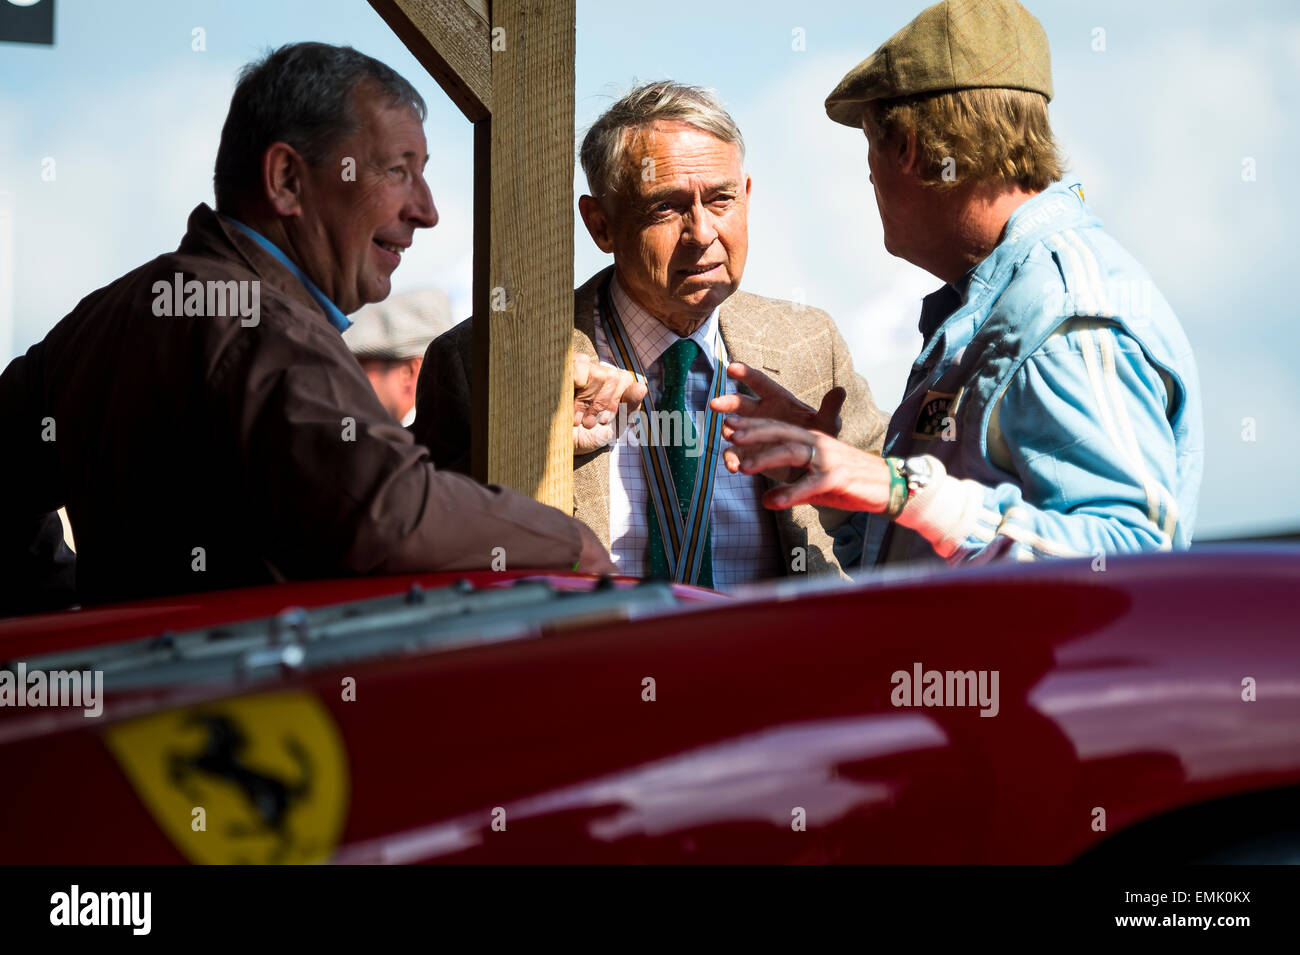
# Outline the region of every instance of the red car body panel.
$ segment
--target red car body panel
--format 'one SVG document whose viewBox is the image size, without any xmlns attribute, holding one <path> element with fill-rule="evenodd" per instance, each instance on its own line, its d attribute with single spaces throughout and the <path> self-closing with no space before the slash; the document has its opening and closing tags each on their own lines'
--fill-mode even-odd
<svg viewBox="0 0 1300 955">
<path fill-rule="evenodd" d="M 9 782 L 0 792 L 0 862 L 191 862 L 105 739 L 113 728 L 164 710 L 202 711 L 217 701 L 297 690 L 317 698 L 342 739 L 347 781 L 339 831 L 319 857 L 339 862 L 687 862 L 1053 863 L 1070 861 L 1119 832 L 1181 807 L 1300 785 L 1300 654 L 1295 639 L 1300 550 L 1253 547 L 1110 560 L 1100 573 L 1087 561 L 1003 566 L 833 586 L 773 582 L 732 599 L 676 587 L 677 604 L 625 620 L 618 614 L 551 622 L 512 640 L 383 656 L 303 671 L 258 686 L 180 685 L 108 694 L 102 718 L 88 719 L 73 710 L 0 708 L 0 756 Z M 468 578 L 478 587 L 505 587 L 520 575 L 481 573 L 294 584 L 0 621 L 0 660 L 14 661 L 68 649 L 273 614 L 289 605 L 318 606 Z M 893 672 L 924 669 L 999 671 L 999 712 L 987 719 L 974 707 L 897 707 L 891 701 Z M 594 582 L 576 575 L 549 575 L 556 589 L 589 590 Z M 355 700 L 341 698 L 344 678 L 355 679 Z M 1242 699 L 1245 678 L 1255 682 L 1255 700 Z"/>
</svg>

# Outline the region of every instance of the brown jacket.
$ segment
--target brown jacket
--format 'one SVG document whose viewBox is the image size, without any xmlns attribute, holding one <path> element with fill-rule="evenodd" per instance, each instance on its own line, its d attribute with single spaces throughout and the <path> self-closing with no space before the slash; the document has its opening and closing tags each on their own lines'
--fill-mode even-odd
<svg viewBox="0 0 1300 955">
<path fill-rule="evenodd" d="M 261 246 L 201 205 L 192 213 L 181 246 L 91 294 L 0 377 L 0 440 L 11 453 L 0 477 L 0 526 L 14 526 L 66 504 L 78 548 L 77 589 L 83 603 L 298 579 L 488 567 L 500 546 L 512 567 L 572 567 L 581 550 L 578 526 L 570 517 L 505 488 L 481 486 L 463 475 L 435 470 L 426 451 L 388 416 L 338 332 L 300 282 Z M 179 271 L 185 279 L 260 282 L 260 321 L 246 328 L 239 317 L 158 317 L 154 283 L 170 286 Z"/>
<path fill-rule="evenodd" d="M 828 314 L 823 311 L 738 291 L 721 306 L 718 323 L 730 360 L 743 362 L 764 372 L 810 406 L 817 407 L 827 390 L 839 384 L 847 389 L 841 439 L 865 450 L 880 451 L 889 418 L 875 406 L 867 381 L 854 372 L 848 347 Z M 412 428 L 417 440 L 428 445 L 438 466 L 468 471 L 470 432 L 471 323 L 466 320 L 436 339 L 428 348 L 417 385 L 417 415 Z M 842 573 L 833 554 L 831 531 L 848 518 L 846 512 L 804 505 L 773 513 L 783 550 L 783 563 L 789 573 L 796 547 L 803 547 L 808 573 Z M 574 515 L 592 528 L 605 546 L 609 547 L 609 447 L 574 459 Z M 594 307 L 599 288 L 612 271 L 612 266 L 595 275 L 575 292 L 573 351 L 594 356 Z"/>
</svg>

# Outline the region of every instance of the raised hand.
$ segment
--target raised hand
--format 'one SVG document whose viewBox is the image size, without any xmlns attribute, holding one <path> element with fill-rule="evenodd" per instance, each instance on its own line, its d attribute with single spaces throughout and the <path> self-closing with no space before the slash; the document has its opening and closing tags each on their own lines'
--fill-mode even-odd
<svg viewBox="0 0 1300 955">
<path fill-rule="evenodd" d="M 819 431 L 832 437 L 837 437 L 842 427 L 840 412 L 846 397 L 845 389 L 837 385 L 824 395 L 819 408 L 813 409 L 763 373 L 741 362 L 731 362 L 727 369 L 728 377 L 749 387 L 758 397 L 753 398 L 737 393 L 720 396 L 710 402 L 710 407 L 721 413 L 747 418 L 768 419 L 787 423 L 803 429 Z"/>
<path fill-rule="evenodd" d="M 731 446 L 724 451 L 724 464 L 733 473 L 803 473 L 792 483 L 782 484 L 767 491 L 762 499 L 768 509 L 785 509 L 802 503 L 854 511 L 883 512 L 888 504 L 890 473 L 888 467 L 879 455 L 857 449 L 826 434 L 774 420 L 728 417 L 724 422 L 724 434 L 730 431 Z"/>
</svg>

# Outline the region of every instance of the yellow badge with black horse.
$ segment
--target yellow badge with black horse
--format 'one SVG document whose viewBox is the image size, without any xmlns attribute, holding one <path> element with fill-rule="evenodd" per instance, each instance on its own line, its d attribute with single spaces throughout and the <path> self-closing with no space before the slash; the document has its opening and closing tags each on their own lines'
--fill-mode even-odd
<svg viewBox="0 0 1300 955">
<path fill-rule="evenodd" d="M 339 842 L 347 815 L 349 778 L 345 746 L 332 717 L 318 699 L 309 693 L 278 692 L 209 703 L 128 721 L 105 730 L 107 744 L 150 813 L 175 846 L 190 861 L 202 864 L 287 864 L 327 862 Z"/>
</svg>

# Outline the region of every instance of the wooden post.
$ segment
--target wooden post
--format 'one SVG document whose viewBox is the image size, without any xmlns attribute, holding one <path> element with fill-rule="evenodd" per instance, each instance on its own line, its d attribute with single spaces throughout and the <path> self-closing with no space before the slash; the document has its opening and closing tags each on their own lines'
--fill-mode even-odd
<svg viewBox="0 0 1300 955">
<path fill-rule="evenodd" d="M 474 356 L 473 471 L 479 479 L 508 485 L 567 512 L 572 510 L 572 410 L 571 359 L 573 288 L 572 196 L 574 129 L 575 0 L 491 0 L 413 0 L 369 0 L 372 5 L 474 125 Z"/>
</svg>

